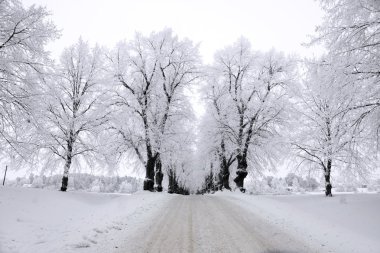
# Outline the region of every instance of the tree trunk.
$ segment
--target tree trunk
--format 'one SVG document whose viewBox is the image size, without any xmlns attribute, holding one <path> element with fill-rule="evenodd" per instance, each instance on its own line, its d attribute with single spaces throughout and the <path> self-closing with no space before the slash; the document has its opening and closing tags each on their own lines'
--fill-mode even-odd
<svg viewBox="0 0 380 253">
<path fill-rule="evenodd" d="M 222 190 L 224 188 L 230 190 L 231 190 L 230 186 L 229 185 L 229 175 L 230 177 L 229 167 L 226 163 L 222 162 L 221 165 L 221 170 L 219 174 L 219 190 Z"/>
<path fill-rule="evenodd" d="M 63 173 L 61 189 L 60 190 L 64 192 L 67 190 L 68 184 L 68 178 L 69 172 L 71 165 L 72 160 L 71 153 L 66 155 L 68 156 L 67 157 L 65 162 L 64 173 Z"/>
<path fill-rule="evenodd" d="M 216 192 L 215 191 L 217 187 L 215 187 L 214 173 L 213 173 L 212 169 L 211 169 L 209 174 L 206 179 L 206 188 L 208 193 L 212 192 Z"/>
<path fill-rule="evenodd" d="M 219 189 L 221 190 L 224 188 L 229 190 L 231 189 L 229 185 L 229 178 L 230 174 L 229 170 L 231 158 L 227 161 L 225 144 L 224 139 L 221 140 L 219 156 L 220 160 L 220 164 L 219 183 Z"/>
<path fill-rule="evenodd" d="M 73 151 L 74 139 L 73 135 L 74 136 L 72 131 L 70 131 L 70 136 L 67 142 L 66 160 L 65 161 L 64 171 L 63 175 L 61 188 L 60 190 L 64 192 L 67 190 L 68 184 L 68 177 L 72 161 L 73 156 L 72 151 Z"/>
<path fill-rule="evenodd" d="M 176 173 L 171 169 L 170 168 L 168 172 L 169 182 L 168 189 L 168 193 L 178 193 L 178 184 L 176 176 Z"/>
<path fill-rule="evenodd" d="M 218 177 L 217 188 L 216 186 L 217 190 L 218 190 L 222 191 L 224 187 L 223 182 L 223 176 L 222 167 L 218 175 Z"/>
<path fill-rule="evenodd" d="M 6 176 L 8 168 L 7 164 L 5 170 L 3 181 L 2 185 L 3 183 L 3 187 L 5 184 Z"/>
<path fill-rule="evenodd" d="M 332 164 L 332 160 L 330 159 L 328 159 L 327 164 L 327 168 L 325 168 L 325 192 L 326 196 L 331 197 L 332 197 L 332 186 L 330 181 L 330 177 Z"/>
<path fill-rule="evenodd" d="M 156 187 L 155 187 L 157 192 L 162 192 L 163 188 L 162 186 L 163 176 L 162 169 L 162 165 L 160 157 L 160 155 L 158 154 L 156 159 L 155 168 L 155 181 Z"/>
<path fill-rule="evenodd" d="M 150 157 L 147 159 L 146 168 L 146 176 L 144 180 L 144 183 L 143 190 L 154 191 L 154 175 L 155 159 L 154 157 Z"/>
<path fill-rule="evenodd" d="M 240 191 L 244 193 L 245 192 L 244 185 L 244 180 L 248 173 L 247 171 L 247 167 L 248 167 L 246 158 L 240 155 L 238 155 L 237 159 L 238 165 L 236 173 L 237 175 L 234 181 L 236 184 L 236 185 L 240 190 Z"/>
<path fill-rule="evenodd" d="M 222 179 L 223 187 L 226 189 L 231 190 L 230 186 L 229 185 L 229 179 L 230 173 L 228 169 L 229 168 L 226 168 L 223 175 L 222 174 Z"/>
<path fill-rule="evenodd" d="M 173 177 L 172 172 L 169 168 L 168 175 L 168 182 L 169 180 L 168 185 L 168 193 L 171 193 L 169 194 L 173 193 Z"/>
</svg>

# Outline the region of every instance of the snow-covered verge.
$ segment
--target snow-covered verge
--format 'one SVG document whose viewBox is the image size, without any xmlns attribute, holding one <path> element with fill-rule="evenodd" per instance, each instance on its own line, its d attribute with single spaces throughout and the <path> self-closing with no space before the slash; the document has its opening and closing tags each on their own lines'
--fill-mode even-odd
<svg viewBox="0 0 380 253">
<path fill-rule="evenodd" d="M 0 187 L 0 253 L 27 252 L 36 252 L 40 253 L 49 252 L 94 252 L 101 246 L 107 253 L 113 248 L 117 248 L 119 243 L 130 233 L 134 233 L 137 228 L 147 219 L 156 215 L 158 211 L 171 197 L 167 194 L 163 194 L 140 192 L 130 195 L 71 192 L 62 192 L 43 189 Z"/>
<path fill-rule="evenodd" d="M 276 225 L 282 232 L 291 234 L 303 241 L 314 249 L 318 249 L 318 252 L 351 253 L 380 253 L 380 194 L 348 194 L 336 195 L 332 198 L 327 198 L 322 195 L 297 195 L 259 196 L 236 193 L 224 193 L 216 193 L 217 196 L 222 196 L 243 208 L 248 209 L 252 214 L 259 215 L 270 223 Z"/>
</svg>

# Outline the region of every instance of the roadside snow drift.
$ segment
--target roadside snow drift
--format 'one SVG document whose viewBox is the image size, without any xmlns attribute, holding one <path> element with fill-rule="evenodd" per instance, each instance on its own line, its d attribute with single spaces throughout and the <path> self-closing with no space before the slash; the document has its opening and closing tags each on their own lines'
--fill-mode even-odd
<svg viewBox="0 0 380 253">
<path fill-rule="evenodd" d="M 303 241 L 316 252 L 349 253 L 380 253 L 380 194 L 336 194 L 331 198 L 327 198 L 322 195 L 276 195 L 272 196 L 268 195 L 250 195 L 231 193 L 218 193 L 216 197 L 220 196 L 249 211 L 253 214 L 266 219 L 269 224 L 276 225 L 280 231 L 294 236 Z"/>
<path fill-rule="evenodd" d="M 143 192 L 130 195 L 69 192 L 63 192 L 39 189 L 13 188 L 1 187 L 0 192 L 0 253 L 16 253 L 31 252 L 37 253 L 52 252 L 72 252 L 77 250 L 91 252 L 100 245 L 107 248 L 105 252 L 118 247 L 118 243 L 129 233 L 133 233 L 136 226 L 147 219 L 162 207 L 170 197 L 166 194 L 149 193 Z"/>
<path fill-rule="evenodd" d="M 237 193 L 225 192 L 205 195 L 185 196 L 157 193 L 141 192 L 131 195 L 67 192 L 63 192 L 40 189 L 1 187 L 0 192 L 0 253 L 44 253 L 51 252 L 64 253 L 68 252 L 95 253 L 115 252 L 119 253 L 138 252 L 219 252 L 236 252 L 238 248 L 243 252 L 284 252 L 272 250 L 282 249 L 296 253 L 314 252 L 351 253 L 380 253 L 380 194 L 342 194 L 329 198 L 319 195 L 259 196 Z"/>
</svg>

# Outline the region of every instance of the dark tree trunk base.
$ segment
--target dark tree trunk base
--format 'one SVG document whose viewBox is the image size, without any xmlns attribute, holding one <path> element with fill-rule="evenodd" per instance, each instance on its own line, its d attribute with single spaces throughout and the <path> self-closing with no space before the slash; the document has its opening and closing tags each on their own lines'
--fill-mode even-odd
<svg viewBox="0 0 380 253">
<path fill-rule="evenodd" d="M 332 186 L 330 181 L 331 177 L 330 179 L 331 163 L 332 163 L 331 160 L 328 160 L 327 169 L 327 171 L 325 171 L 325 193 L 327 197 L 332 197 Z"/>
<path fill-rule="evenodd" d="M 189 190 L 182 185 L 179 184 L 178 179 L 175 172 L 171 169 L 169 169 L 168 174 L 169 179 L 168 192 L 170 194 L 177 194 L 188 195 L 190 194 Z"/>
<path fill-rule="evenodd" d="M 231 190 L 230 186 L 229 185 L 229 178 L 230 174 L 228 170 L 224 169 L 219 173 L 218 177 L 219 183 L 218 181 L 218 186 L 217 190 L 221 190 L 222 191 L 224 189 Z"/>
<path fill-rule="evenodd" d="M 223 187 L 228 190 L 232 190 L 231 189 L 229 185 L 229 179 L 230 173 L 225 173 L 223 176 L 222 181 L 223 179 L 222 183 L 223 181 Z"/>
<path fill-rule="evenodd" d="M 152 191 L 153 193 L 154 189 L 154 184 L 153 180 L 149 179 L 145 179 L 144 182 L 143 190 L 150 191 Z"/>
<path fill-rule="evenodd" d="M 163 173 L 160 171 L 156 171 L 155 177 L 156 185 L 156 189 L 154 189 L 158 192 L 162 192 L 163 188 L 162 185 L 163 177 Z"/>
<path fill-rule="evenodd" d="M 173 193 L 177 193 L 178 191 L 178 183 L 176 178 L 176 174 L 173 170 L 169 170 L 168 175 L 169 178 L 168 193 L 172 194 Z"/>
<path fill-rule="evenodd" d="M 240 191 L 244 193 L 245 192 L 244 185 L 244 180 L 248 173 L 247 171 L 239 170 L 236 172 L 237 176 L 234 180 L 234 181 L 236 184 L 236 185 L 240 190 Z"/>
<path fill-rule="evenodd" d="M 158 192 L 162 192 L 163 191 L 163 187 L 161 186 L 156 186 L 156 189 L 154 189 Z"/>
<path fill-rule="evenodd" d="M 68 182 L 68 178 L 67 176 L 63 176 L 62 181 L 62 187 L 61 185 L 60 191 L 66 192 L 65 191 L 67 190 Z"/>
<path fill-rule="evenodd" d="M 149 157 L 147 161 L 146 168 L 146 176 L 144 181 L 143 190 L 150 191 L 154 191 L 154 180 L 155 172 L 154 168 L 155 168 L 156 159 L 155 157 L 147 156 Z"/>
<path fill-rule="evenodd" d="M 329 184 L 326 184 L 326 190 L 325 191 L 326 197 L 332 197 L 332 190 L 331 192 L 332 188 L 331 183 L 327 183 Z"/>
</svg>

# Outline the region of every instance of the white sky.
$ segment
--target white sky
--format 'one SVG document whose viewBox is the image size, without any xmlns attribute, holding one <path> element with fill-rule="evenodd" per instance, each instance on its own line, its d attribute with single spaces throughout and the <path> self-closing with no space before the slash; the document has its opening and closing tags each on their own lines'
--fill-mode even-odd
<svg viewBox="0 0 380 253">
<path fill-rule="evenodd" d="M 311 0 L 162 0 L 27 0 L 22 1 L 27 5 L 35 4 L 46 6 L 52 13 L 52 19 L 59 29 L 62 29 L 62 37 L 48 47 L 57 57 L 64 47 L 71 45 L 81 36 L 86 40 L 110 47 L 114 46 L 120 40 L 133 38 L 135 31 L 147 34 L 153 31 L 158 31 L 170 26 L 179 37 L 187 37 L 200 44 L 200 50 L 205 63 L 211 63 L 215 51 L 234 42 L 238 38 L 243 35 L 250 40 L 254 49 L 268 50 L 273 47 L 287 53 L 297 53 L 303 56 L 311 55 L 310 49 L 303 48 L 300 44 L 307 41 L 307 36 L 313 33 L 316 25 L 321 23 L 322 12 L 316 1 Z"/>
</svg>

